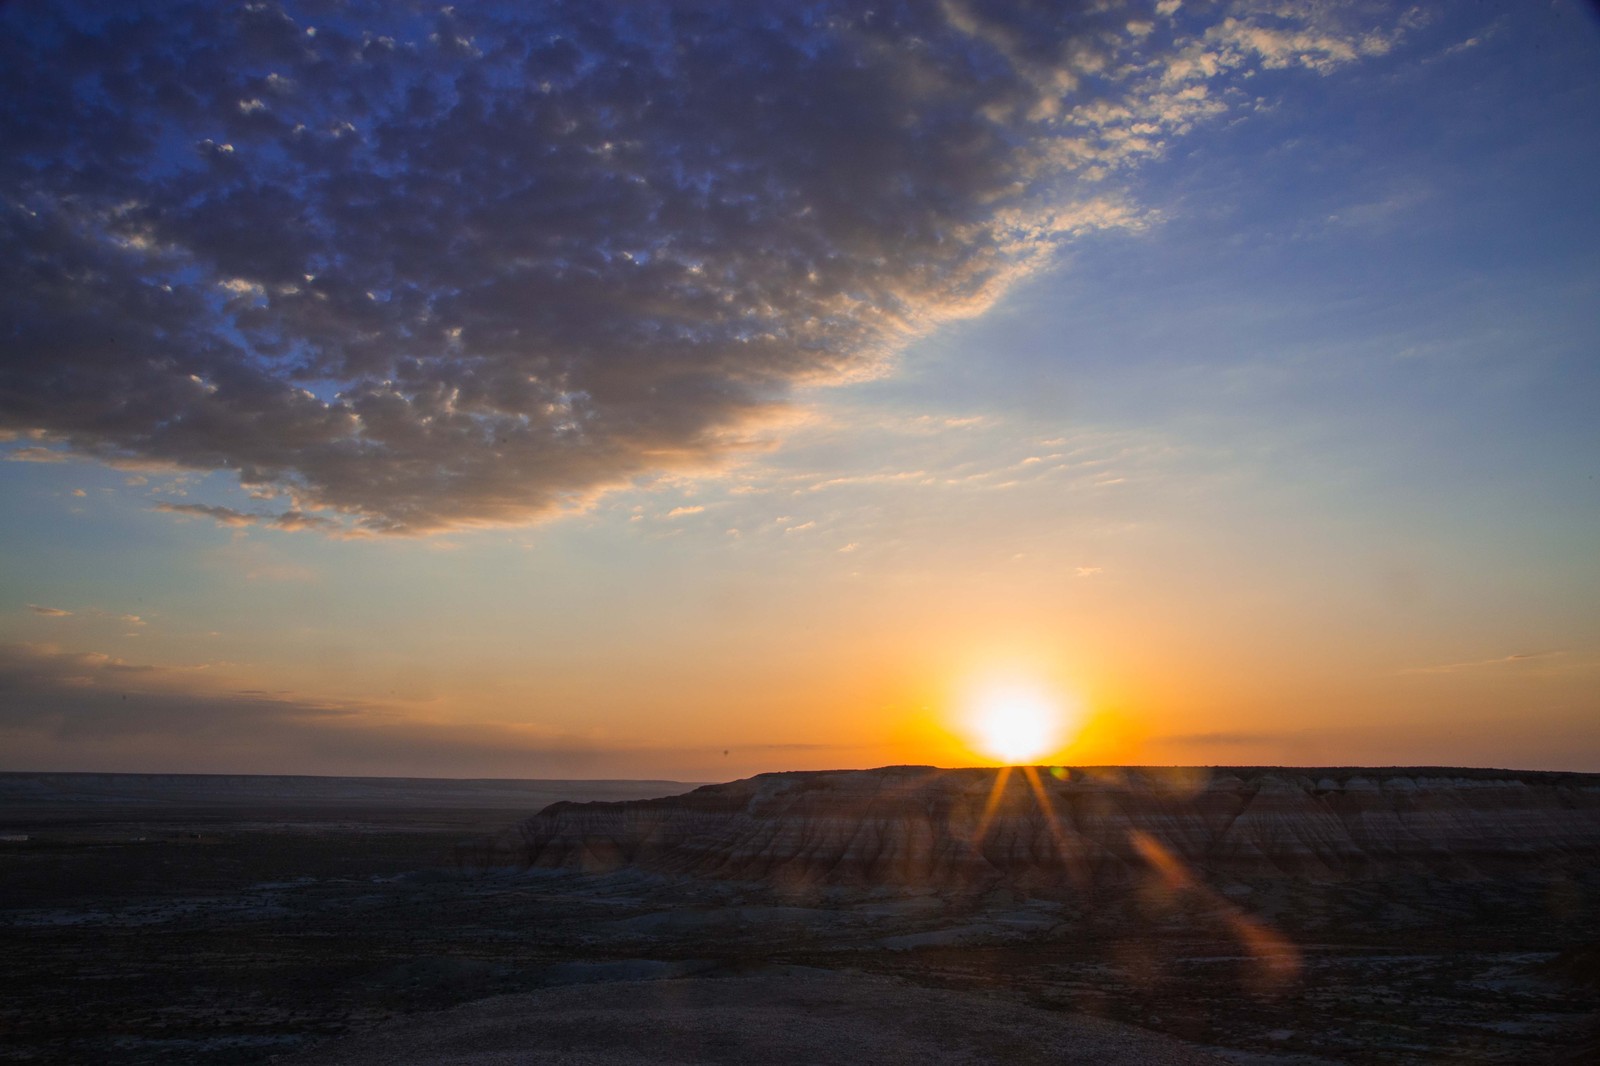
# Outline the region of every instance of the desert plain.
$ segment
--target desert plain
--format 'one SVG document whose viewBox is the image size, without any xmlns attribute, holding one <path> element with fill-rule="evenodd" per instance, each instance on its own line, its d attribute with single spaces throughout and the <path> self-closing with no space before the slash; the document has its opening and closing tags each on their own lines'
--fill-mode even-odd
<svg viewBox="0 0 1600 1066">
<path fill-rule="evenodd" d="M 1591 1061 L 1596 1049 L 1599 775 L 1450 770 L 1014 771 L 889 768 L 833 774 L 775 774 L 704 788 L 677 782 L 478 781 L 63 774 L 0 774 L 0 927 L 5 958 L 0 1059 L 47 1063 L 939 1062 L 1517 1063 Z"/>
</svg>

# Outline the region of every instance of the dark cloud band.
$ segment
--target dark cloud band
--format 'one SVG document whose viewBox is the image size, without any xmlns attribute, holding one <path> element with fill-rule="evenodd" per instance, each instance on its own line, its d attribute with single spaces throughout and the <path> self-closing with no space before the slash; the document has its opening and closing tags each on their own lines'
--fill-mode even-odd
<svg viewBox="0 0 1600 1066">
<path fill-rule="evenodd" d="M 333 528 L 316 510 L 378 533 L 531 519 L 643 474 L 718 459 L 794 385 L 870 372 L 913 335 L 987 305 L 1071 232 L 1138 221 L 1115 198 L 1076 196 L 1071 180 L 1102 180 L 1219 106 L 1205 87 L 1219 69 L 1296 62 L 1261 19 L 1185 27 L 1167 17 L 1178 5 L 1025 3 L 745 4 L 558 3 L 429 9 L 306 1 L 300 4 L 12 5 L 0 13 L 0 339 L 0 426 L 86 455 L 236 472 L 243 484 L 288 492 L 294 528 Z M 1369 37 L 1338 49 L 1297 44 L 1308 67 L 1351 59 Z"/>
</svg>

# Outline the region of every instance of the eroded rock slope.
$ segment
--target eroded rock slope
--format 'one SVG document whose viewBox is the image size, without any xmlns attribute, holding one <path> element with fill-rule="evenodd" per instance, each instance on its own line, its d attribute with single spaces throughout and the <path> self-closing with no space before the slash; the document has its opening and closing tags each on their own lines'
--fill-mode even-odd
<svg viewBox="0 0 1600 1066">
<path fill-rule="evenodd" d="M 1437 768 L 1024 769 L 1011 771 L 890 767 L 860 771 L 774 773 L 701 788 L 677 797 L 627 802 L 553 804 L 520 827 L 525 860 L 533 866 L 602 871 L 628 866 L 660 874 L 812 886 L 914 886 L 961 891 L 1007 886 L 1040 894 L 1062 893 L 1159 871 L 1179 880 L 1193 871 L 1212 878 L 1348 881 L 1422 874 L 1462 879 L 1520 876 L 1542 869 L 1594 869 L 1600 861 L 1600 775 Z"/>
</svg>

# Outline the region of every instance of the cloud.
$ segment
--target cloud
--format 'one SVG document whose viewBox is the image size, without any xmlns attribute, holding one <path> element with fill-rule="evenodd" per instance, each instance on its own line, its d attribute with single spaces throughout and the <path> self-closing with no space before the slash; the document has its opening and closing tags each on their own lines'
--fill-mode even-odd
<svg viewBox="0 0 1600 1066">
<path fill-rule="evenodd" d="M 243 512 L 224 506 L 163 502 L 156 502 L 153 510 L 186 516 L 210 518 L 220 526 L 239 527 L 258 524 L 288 531 L 307 530 L 344 531 L 343 526 L 329 518 L 293 509 L 276 515 Z"/>
<path fill-rule="evenodd" d="M 0 328 L 0 432 L 44 443 L 8 452 L 9 459 L 57 461 L 68 455 L 236 474 L 246 490 L 286 492 L 293 509 L 270 519 L 221 508 L 162 507 L 234 525 L 405 533 L 527 520 L 573 508 L 640 476 L 713 465 L 751 446 L 750 427 L 780 410 L 793 388 L 878 374 L 910 339 L 986 307 L 1084 233 L 1142 228 L 1156 219 L 1113 180 L 1196 126 L 1254 100 L 1231 85 L 1258 70 L 1295 66 L 1324 72 L 1389 48 L 1395 31 L 1340 22 L 1342 7 L 1231 3 L 1206 10 L 1093 3 L 711 4 L 563 2 L 430 11 L 366 0 L 348 4 L 248 4 L 9 5 L 0 11 Z"/>
<path fill-rule="evenodd" d="M 8 451 L 5 456 L 8 461 L 41 463 L 57 463 L 66 461 L 71 457 L 64 452 L 42 447 L 26 447 Z"/>
<path fill-rule="evenodd" d="M 260 516 L 238 511 L 229 507 L 195 504 L 174 503 L 163 501 L 155 504 L 153 509 L 157 511 L 193 517 L 205 517 L 211 519 L 220 525 L 236 527 L 252 525 L 262 520 Z"/>
<path fill-rule="evenodd" d="M 66 617 L 70 616 L 74 613 L 68 610 L 34 604 L 29 603 L 26 607 L 33 613 L 49 617 Z"/>
<path fill-rule="evenodd" d="M 342 529 L 338 523 L 324 516 L 309 514 L 299 510 L 289 510 L 268 518 L 264 521 L 270 527 L 288 531 L 307 530 L 333 531 Z"/>
<path fill-rule="evenodd" d="M 399 773 L 530 776 L 593 766 L 601 751 L 580 738 L 554 736 L 523 726 L 482 723 L 445 724 L 404 718 L 383 704 L 356 700 L 319 700 L 290 692 L 231 685 L 213 670 L 134 663 L 109 655 L 22 644 L 0 644 L 0 746 L 7 769 L 100 766 L 125 769 L 279 773 L 286 764 L 303 773 Z"/>
<path fill-rule="evenodd" d="M 1522 665 L 1565 655 L 1564 651 L 1542 651 L 1530 653 L 1520 653 L 1486 659 L 1410 668 L 1398 671 L 1403 674 L 1445 674 L 1478 669 Z"/>
<path fill-rule="evenodd" d="M 148 695 L 154 692 L 173 697 L 156 716 L 167 725 L 173 712 L 197 711 L 203 700 L 191 706 L 192 694 L 178 693 L 174 673 L 96 652 L 67 652 L 51 646 L 0 643 L 0 692 L 4 697 L 0 726 L 11 727 L 24 722 L 52 722 L 57 729 L 74 730 L 120 729 L 128 717 L 127 709 L 119 706 L 129 694 Z"/>
<path fill-rule="evenodd" d="M 1254 746 L 1282 742 L 1284 737 L 1276 734 L 1243 732 L 1203 732 L 1205 733 L 1177 734 L 1156 738 L 1156 743 L 1191 745 Z"/>
<path fill-rule="evenodd" d="M 669 520 L 701 513 L 705 510 L 704 506 L 698 505 L 686 505 L 676 507 L 669 511 L 666 516 Z"/>
</svg>

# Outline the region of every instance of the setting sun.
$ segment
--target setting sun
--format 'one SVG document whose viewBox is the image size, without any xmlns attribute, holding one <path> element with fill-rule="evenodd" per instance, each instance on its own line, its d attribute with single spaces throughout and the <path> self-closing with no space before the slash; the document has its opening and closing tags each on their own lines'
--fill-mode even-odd
<svg viewBox="0 0 1600 1066">
<path fill-rule="evenodd" d="M 1012 765 L 1033 762 L 1059 749 L 1066 741 L 1066 716 L 1060 701 L 1038 688 L 1024 685 L 992 685 L 980 690 L 972 702 L 968 726 L 975 746 L 983 753 L 997 760 Z"/>
</svg>

